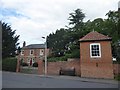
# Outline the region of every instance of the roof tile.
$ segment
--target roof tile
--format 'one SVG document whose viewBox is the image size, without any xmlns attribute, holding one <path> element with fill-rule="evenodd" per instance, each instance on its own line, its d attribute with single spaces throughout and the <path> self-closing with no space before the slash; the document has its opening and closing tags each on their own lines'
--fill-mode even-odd
<svg viewBox="0 0 120 90">
<path fill-rule="evenodd" d="M 102 34 L 95 31 L 93 31 L 89 33 L 80 39 L 78 40 L 81 41 L 92 41 L 105 40 L 111 40 L 111 38 Z"/>
</svg>

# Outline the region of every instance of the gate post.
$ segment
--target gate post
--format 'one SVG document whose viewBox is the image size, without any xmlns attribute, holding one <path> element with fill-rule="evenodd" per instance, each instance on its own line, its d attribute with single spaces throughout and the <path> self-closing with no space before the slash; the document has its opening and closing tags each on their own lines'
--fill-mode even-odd
<svg viewBox="0 0 120 90">
<path fill-rule="evenodd" d="M 41 75 L 43 74 L 43 60 L 38 60 L 38 74 Z"/>
<path fill-rule="evenodd" d="M 16 72 L 20 72 L 20 58 L 18 54 L 17 60 L 16 71 Z"/>
</svg>

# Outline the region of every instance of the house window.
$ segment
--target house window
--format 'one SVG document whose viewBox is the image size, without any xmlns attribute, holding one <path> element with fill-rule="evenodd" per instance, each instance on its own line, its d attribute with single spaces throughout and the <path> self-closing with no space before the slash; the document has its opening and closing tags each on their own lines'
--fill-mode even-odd
<svg viewBox="0 0 120 90">
<path fill-rule="evenodd" d="M 24 50 L 22 50 L 21 53 L 21 55 L 24 55 Z"/>
<path fill-rule="evenodd" d="M 34 61 L 35 62 L 34 58 L 29 58 L 27 62 L 29 65 L 33 65 Z"/>
<path fill-rule="evenodd" d="M 44 50 L 42 48 L 40 51 L 40 55 L 44 55 Z"/>
<path fill-rule="evenodd" d="M 35 50 L 30 50 L 30 55 L 33 55 L 34 51 Z"/>
<path fill-rule="evenodd" d="M 28 58 L 27 63 L 30 63 L 30 59 L 29 60 Z"/>
<path fill-rule="evenodd" d="M 94 58 L 101 57 L 101 52 L 100 43 L 94 43 L 90 44 L 90 54 L 91 58 Z"/>
</svg>

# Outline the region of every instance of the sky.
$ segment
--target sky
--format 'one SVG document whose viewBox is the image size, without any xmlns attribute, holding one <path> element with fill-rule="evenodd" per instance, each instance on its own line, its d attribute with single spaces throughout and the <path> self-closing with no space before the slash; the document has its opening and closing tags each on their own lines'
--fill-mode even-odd
<svg viewBox="0 0 120 90">
<path fill-rule="evenodd" d="M 0 20 L 1 20 L 9 25 L 11 25 L 12 30 L 16 30 L 16 35 L 20 35 L 19 40 L 20 46 L 22 46 L 23 42 L 26 41 L 26 45 L 33 44 L 41 44 L 45 42 L 45 39 L 41 38 L 47 36 L 51 33 L 54 33 L 57 29 L 64 28 L 65 28 L 66 24 L 68 27 L 69 19 L 68 21 L 69 16 L 69 12 L 70 13 L 74 12 L 74 10 L 78 9 L 78 8 L 82 10 L 83 14 L 84 12 L 86 17 L 85 17 L 84 21 L 91 20 L 93 20 L 97 18 L 106 18 L 106 13 L 110 10 L 118 10 L 118 1 L 120 0 L 0 0 Z"/>
</svg>

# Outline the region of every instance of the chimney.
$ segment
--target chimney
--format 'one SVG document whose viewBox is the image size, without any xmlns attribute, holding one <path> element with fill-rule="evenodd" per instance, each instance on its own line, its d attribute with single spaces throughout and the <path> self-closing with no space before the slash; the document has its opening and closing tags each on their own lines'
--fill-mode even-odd
<svg viewBox="0 0 120 90">
<path fill-rule="evenodd" d="M 120 0 L 118 3 L 118 10 L 120 13 Z"/>
<path fill-rule="evenodd" d="M 23 45 L 24 48 L 26 46 L 26 42 L 24 40 Z"/>
</svg>

